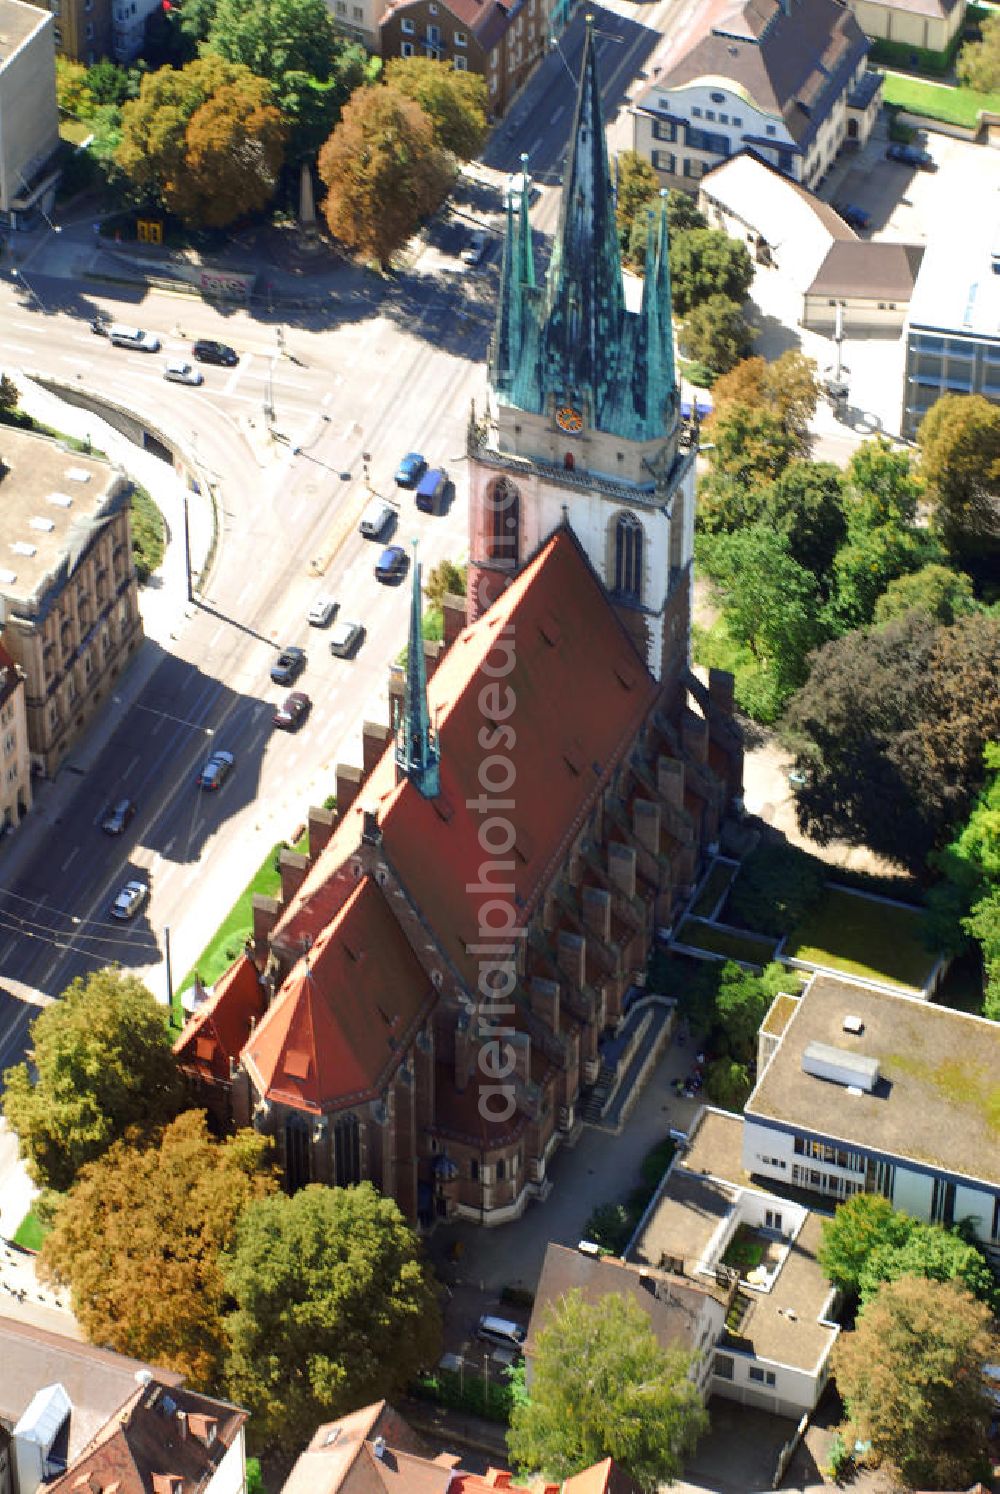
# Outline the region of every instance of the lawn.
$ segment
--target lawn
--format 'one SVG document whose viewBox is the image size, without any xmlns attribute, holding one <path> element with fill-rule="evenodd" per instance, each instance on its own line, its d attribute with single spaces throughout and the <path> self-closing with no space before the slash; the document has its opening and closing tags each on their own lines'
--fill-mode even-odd
<svg viewBox="0 0 1000 1494">
<path fill-rule="evenodd" d="M 721 928 L 689 917 L 682 925 L 677 936 L 679 943 L 759 966 L 764 966 L 773 959 L 777 941 L 770 938 Z"/>
<path fill-rule="evenodd" d="M 22 1220 L 13 1237 L 13 1243 L 25 1249 L 37 1252 L 40 1248 L 47 1232 L 33 1211 L 29 1210 Z"/>
<path fill-rule="evenodd" d="M 740 1276 L 744 1278 L 763 1261 L 765 1250 L 764 1243 L 750 1234 L 744 1225 L 740 1225 L 722 1257 L 722 1264 L 733 1267 L 739 1271 Z"/>
<path fill-rule="evenodd" d="M 59 136 L 64 140 L 75 146 L 79 146 L 94 133 L 91 123 L 73 118 L 64 117 L 59 120 Z"/>
<path fill-rule="evenodd" d="M 730 862 L 716 861 L 713 866 L 692 909 L 693 915 L 697 917 L 711 917 L 739 868 Z"/>
<path fill-rule="evenodd" d="M 875 901 L 857 893 L 832 888 L 817 907 L 807 914 L 789 937 L 783 953 L 788 957 L 893 984 L 909 990 L 921 990 L 929 976 L 935 960 L 921 938 L 924 919 L 922 912 Z"/>
<path fill-rule="evenodd" d="M 253 931 L 252 903 L 254 895 L 275 896 L 280 889 L 280 876 L 276 864 L 280 851 L 285 848 L 285 842 L 279 842 L 271 850 L 203 951 L 195 965 L 184 978 L 174 995 L 172 1025 L 179 1028 L 184 1019 L 180 1002 L 180 994 L 193 984 L 197 973 L 205 987 L 210 987 L 238 956 L 248 935 Z M 308 848 L 308 831 L 294 846 L 295 851 L 306 852 Z"/>
<path fill-rule="evenodd" d="M 883 93 L 885 104 L 897 106 L 908 111 L 969 128 L 976 128 L 980 111 L 1000 112 L 1000 93 L 979 93 L 972 90 L 916 80 L 908 75 L 886 70 Z"/>
</svg>

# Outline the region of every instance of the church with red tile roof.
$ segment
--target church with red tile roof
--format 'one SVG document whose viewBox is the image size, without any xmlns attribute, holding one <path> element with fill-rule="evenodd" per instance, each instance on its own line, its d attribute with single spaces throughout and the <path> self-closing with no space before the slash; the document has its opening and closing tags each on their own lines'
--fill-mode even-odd
<svg viewBox="0 0 1000 1494">
<path fill-rule="evenodd" d="M 420 567 L 414 563 L 407 664 L 389 673 L 389 727 L 365 726 L 362 768 L 337 768 L 336 811 L 310 811 L 308 855 L 283 851 L 281 896 L 255 899 L 253 939 L 193 1016 L 175 1047 L 181 1065 L 222 1125 L 251 1125 L 274 1137 L 289 1186 L 371 1180 L 422 1225 L 457 1216 L 500 1224 L 546 1193 L 552 1151 L 580 1133 L 582 1100 L 601 1072 L 601 1043 L 621 1029 L 628 990 L 641 985 L 657 932 L 671 927 L 741 790 L 742 758 L 730 676 L 713 671 L 706 686 L 688 668 L 695 433 L 683 430 L 659 307 L 626 326 L 616 251 L 610 250 L 606 205 L 586 197 L 609 180 L 594 53 L 589 32 L 565 182 L 575 182 L 573 212 L 564 210 L 545 295 L 526 296 L 508 264 L 490 366 L 491 425 L 470 424 L 470 598 L 447 603 L 444 645 L 422 645 Z M 498 375 L 498 344 L 509 344 L 515 317 L 520 358 L 545 345 L 543 385 Z M 648 295 L 669 298 L 663 208 L 650 230 Z M 483 509 L 499 496 L 520 527 L 507 550 L 483 545 L 499 526 Z M 521 424 L 508 442 L 508 415 L 520 398 L 538 435 L 532 452 Z M 569 436 L 582 438 L 557 471 L 545 442 Z M 617 327 L 630 358 L 617 364 L 600 349 Z M 562 380 L 556 367 L 570 319 L 579 318 Z M 628 454 L 614 471 L 608 442 Z M 548 488 L 562 501 L 549 519 Z"/>
</svg>

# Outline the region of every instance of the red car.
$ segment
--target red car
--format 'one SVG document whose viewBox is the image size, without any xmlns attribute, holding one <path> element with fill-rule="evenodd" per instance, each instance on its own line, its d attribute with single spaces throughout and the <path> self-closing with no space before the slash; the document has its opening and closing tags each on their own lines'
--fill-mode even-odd
<svg viewBox="0 0 1000 1494">
<path fill-rule="evenodd" d="M 311 707 L 311 701 L 307 694 L 300 692 L 292 692 L 275 712 L 272 719 L 274 725 L 282 729 L 291 730 L 297 729 L 308 714 Z"/>
</svg>

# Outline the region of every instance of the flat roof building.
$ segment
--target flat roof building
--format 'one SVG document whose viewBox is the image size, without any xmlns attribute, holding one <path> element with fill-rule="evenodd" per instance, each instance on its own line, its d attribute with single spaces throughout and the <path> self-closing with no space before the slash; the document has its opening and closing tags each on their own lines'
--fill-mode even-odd
<svg viewBox="0 0 1000 1494">
<path fill-rule="evenodd" d="M 948 1225 L 969 1217 L 982 1244 L 996 1253 L 1000 1244 L 1000 1026 L 990 1020 L 828 976 L 815 976 L 791 1010 L 782 997 L 782 1021 L 762 1028 L 758 1060 L 760 1077 L 744 1111 L 743 1166 L 748 1173 L 818 1193 L 833 1204 L 859 1191 L 879 1192 L 915 1218 Z"/>
<path fill-rule="evenodd" d="M 13 227 L 26 226 L 39 206 L 50 207 L 59 173 L 50 165 L 59 145 L 58 114 L 55 85 L 55 49 L 56 23 L 47 6 L 42 9 L 19 0 L 0 0 L 0 225 Z"/>
</svg>

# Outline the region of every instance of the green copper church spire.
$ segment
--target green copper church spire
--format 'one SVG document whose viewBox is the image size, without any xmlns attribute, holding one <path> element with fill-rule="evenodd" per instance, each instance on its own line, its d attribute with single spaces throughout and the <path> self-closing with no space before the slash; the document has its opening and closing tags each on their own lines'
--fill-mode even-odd
<svg viewBox="0 0 1000 1494">
<path fill-rule="evenodd" d="M 440 791 L 439 751 L 436 736 L 431 728 L 427 691 L 426 668 L 422 636 L 421 567 L 417 559 L 417 541 L 413 540 L 412 590 L 403 711 L 396 742 L 397 778 L 406 775 L 425 798 L 435 798 Z"/>
<path fill-rule="evenodd" d="M 678 413 L 665 202 L 651 223 L 641 311 L 627 310 L 616 221 L 614 183 L 606 145 L 593 19 L 588 16 L 581 72 L 563 182 L 559 219 L 544 287 L 536 285 L 531 229 L 528 214 L 530 195 L 526 157 L 522 157 L 521 183 L 507 194 L 507 223 L 498 308 L 489 366 L 491 388 L 501 404 L 542 415 L 566 405 L 579 411 L 585 424 L 632 441 L 658 440 L 677 423 Z"/>
</svg>

